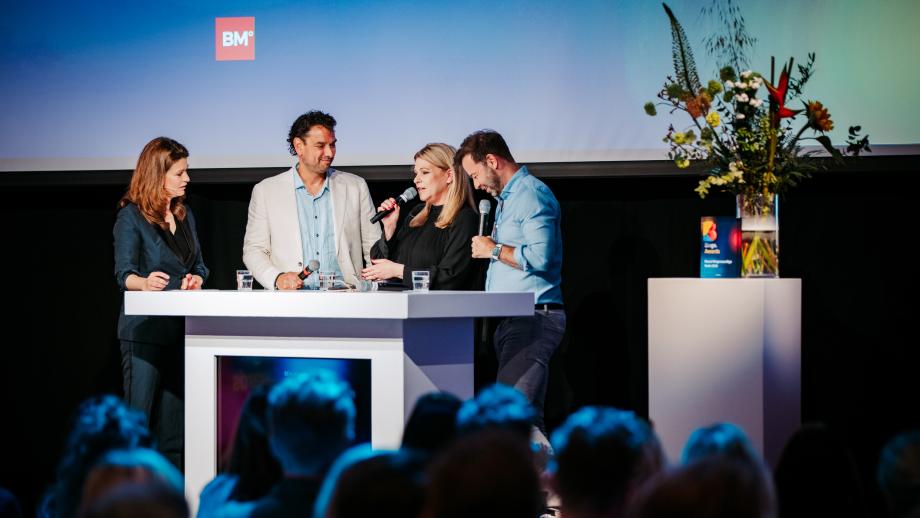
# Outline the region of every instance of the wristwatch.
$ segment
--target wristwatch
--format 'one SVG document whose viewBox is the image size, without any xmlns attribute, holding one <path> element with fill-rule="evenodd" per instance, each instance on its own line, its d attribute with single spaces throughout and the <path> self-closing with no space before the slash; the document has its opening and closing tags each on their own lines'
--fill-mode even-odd
<svg viewBox="0 0 920 518">
<path fill-rule="evenodd" d="M 498 261 L 500 260 L 500 256 L 503 245 L 499 243 L 498 242 L 492 250 L 491 255 L 491 260 L 494 261 Z"/>
</svg>

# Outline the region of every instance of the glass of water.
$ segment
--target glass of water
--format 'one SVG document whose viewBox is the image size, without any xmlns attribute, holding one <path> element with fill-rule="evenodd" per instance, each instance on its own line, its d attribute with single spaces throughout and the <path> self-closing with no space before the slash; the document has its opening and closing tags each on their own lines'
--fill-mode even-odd
<svg viewBox="0 0 920 518">
<path fill-rule="evenodd" d="M 335 272 L 319 272 L 319 289 L 322 291 L 327 291 L 330 289 L 334 288 L 336 280 L 336 276 Z"/>
<path fill-rule="evenodd" d="M 427 270 L 423 270 L 421 271 L 412 271 L 412 275 L 413 291 L 429 291 L 430 276 L 430 272 Z"/>
<path fill-rule="evenodd" d="M 253 286 L 253 277 L 252 273 L 248 270 L 237 270 L 236 273 L 237 286 L 237 290 L 243 290 L 247 291 L 252 290 Z"/>
</svg>

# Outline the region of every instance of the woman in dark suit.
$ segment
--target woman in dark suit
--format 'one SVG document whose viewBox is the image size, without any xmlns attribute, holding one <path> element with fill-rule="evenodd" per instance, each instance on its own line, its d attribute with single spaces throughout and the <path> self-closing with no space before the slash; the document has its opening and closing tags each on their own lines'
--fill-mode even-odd
<svg viewBox="0 0 920 518">
<path fill-rule="evenodd" d="M 384 236 L 371 247 L 372 265 L 362 270 L 362 277 L 371 280 L 398 279 L 407 287 L 412 287 L 411 271 L 426 270 L 430 272 L 430 289 L 449 290 L 475 290 L 479 268 L 474 268 L 469 249 L 469 241 L 477 233 L 478 217 L 467 175 L 454 173 L 453 164 L 455 152 L 454 147 L 441 143 L 433 143 L 427 145 L 414 155 L 414 182 L 422 203 L 415 206 L 407 216 L 406 221 L 397 231 L 400 209 L 393 198 L 383 201 L 377 211 L 396 209 L 381 221 Z"/>
<path fill-rule="evenodd" d="M 180 143 L 165 137 L 158 137 L 149 142 L 141 152 L 127 192 L 119 203 L 120 208 L 114 228 L 115 278 L 122 291 L 154 291 L 184 289 L 200 289 L 209 272 L 204 264 L 192 213 L 184 204 L 186 186 L 189 182 L 187 149 Z M 184 386 L 184 326 L 182 317 L 160 317 L 125 314 L 123 304 L 118 325 L 118 335 L 121 345 L 125 398 L 129 405 L 146 413 L 151 431 L 158 440 L 158 448 L 178 467 L 182 468 L 184 410 L 183 406 Z"/>
</svg>

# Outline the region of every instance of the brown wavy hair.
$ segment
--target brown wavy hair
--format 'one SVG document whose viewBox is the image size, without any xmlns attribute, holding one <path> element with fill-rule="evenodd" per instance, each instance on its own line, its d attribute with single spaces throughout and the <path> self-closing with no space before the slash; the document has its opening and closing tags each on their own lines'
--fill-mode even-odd
<svg viewBox="0 0 920 518">
<path fill-rule="evenodd" d="M 167 206 L 177 220 L 185 220 L 184 196 L 174 197 L 171 202 L 164 186 L 164 179 L 167 171 L 178 161 L 189 156 L 187 148 L 178 142 L 168 137 L 157 137 L 149 142 L 141 152 L 127 191 L 120 201 L 118 206 L 123 208 L 129 203 L 134 203 L 147 221 L 165 230 L 169 227 L 165 220 L 164 211 Z"/>
<path fill-rule="evenodd" d="M 448 187 L 447 200 L 435 224 L 436 228 L 443 229 L 451 225 L 465 204 L 476 211 L 469 177 L 465 174 L 458 174 L 454 168 L 454 159 L 456 151 L 452 146 L 442 143 L 430 143 L 425 146 L 414 155 L 414 159 L 420 158 L 445 171 L 453 171 L 453 180 Z M 431 205 L 430 200 L 425 206 L 409 223 L 410 227 L 420 227 L 426 222 L 430 213 Z"/>
</svg>

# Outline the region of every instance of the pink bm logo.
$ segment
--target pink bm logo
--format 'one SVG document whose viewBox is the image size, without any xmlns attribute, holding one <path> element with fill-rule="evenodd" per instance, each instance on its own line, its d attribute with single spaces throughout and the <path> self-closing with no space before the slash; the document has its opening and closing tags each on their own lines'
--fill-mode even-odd
<svg viewBox="0 0 920 518">
<path fill-rule="evenodd" d="M 217 61 L 250 60 L 255 60 L 255 17 L 226 17 L 224 18 L 215 18 L 215 57 Z"/>
</svg>

